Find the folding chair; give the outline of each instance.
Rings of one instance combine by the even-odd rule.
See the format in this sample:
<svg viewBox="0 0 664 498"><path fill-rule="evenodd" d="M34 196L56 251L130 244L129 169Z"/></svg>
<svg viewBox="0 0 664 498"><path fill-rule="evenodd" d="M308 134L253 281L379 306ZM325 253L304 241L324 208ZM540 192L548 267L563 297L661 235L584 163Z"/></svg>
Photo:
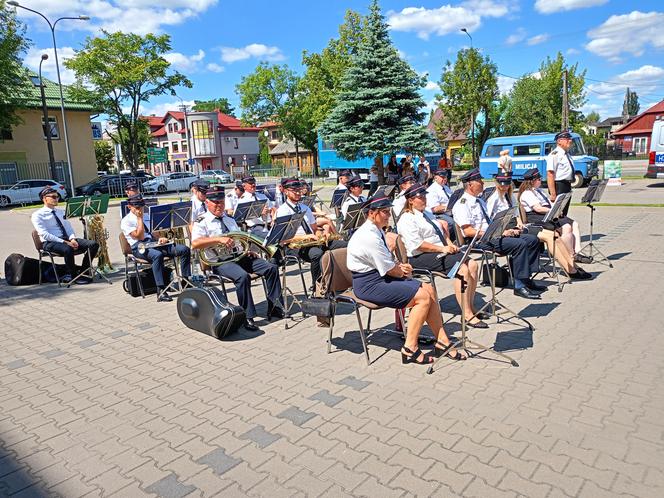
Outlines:
<svg viewBox="0 0 664 498"><path fill-rule="evenodd" d="M41 269L42 265L42 261L45 257L49 258L51 266L55 275L56 281L59 287L62 286L55 262L54 257L65 257L55 252L44 250L44 243L40 240L37 230L32 230L32 237L35 248L38 252L39 266L39 277L38 284L42 285L42 274ZM89 250L83 250L79 249L79 250L74 251L74 255L79 255L88 252L88 260L92 266L92 260L90 256ZM65 285L68 289L74 281L79 277L72 274L72 281Z"/></svg>

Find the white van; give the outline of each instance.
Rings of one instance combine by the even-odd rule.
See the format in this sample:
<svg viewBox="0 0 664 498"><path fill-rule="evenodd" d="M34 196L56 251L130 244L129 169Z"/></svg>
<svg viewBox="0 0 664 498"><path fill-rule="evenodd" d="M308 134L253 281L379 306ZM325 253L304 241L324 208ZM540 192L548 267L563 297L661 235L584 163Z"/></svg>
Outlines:
<svg viewBox="0 0 664 498"><path fill-rule="evenodd" d="M653 124L653 129L650 144L649 161L646 175L644 176L647 178L664 178L664 116L657 116L657 117Z"/></svg>

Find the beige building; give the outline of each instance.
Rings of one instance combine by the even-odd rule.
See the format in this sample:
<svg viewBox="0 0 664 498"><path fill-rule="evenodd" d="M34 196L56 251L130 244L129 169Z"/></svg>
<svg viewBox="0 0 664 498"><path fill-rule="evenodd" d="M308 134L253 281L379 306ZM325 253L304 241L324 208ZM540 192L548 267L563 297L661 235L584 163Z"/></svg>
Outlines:
<svg viewBox="0 0 664 498"><path fill-rule="evenodd" d="M55 164L55 175L51 174L46 138L42 128L43 118L42 106L38 78L30 74L26 82L23 103L25 107L18 112L22 122L8 130L2 130L0 140L0 185L9 185L24 179L54 179L68 186L68 169L58 85L43 78ZM73 101L67 94L67 87L65 87L65 111L72 164L74 184L79 186L97 177L97 172L90 117L93 112L92 107L85 103Z"/></svg>

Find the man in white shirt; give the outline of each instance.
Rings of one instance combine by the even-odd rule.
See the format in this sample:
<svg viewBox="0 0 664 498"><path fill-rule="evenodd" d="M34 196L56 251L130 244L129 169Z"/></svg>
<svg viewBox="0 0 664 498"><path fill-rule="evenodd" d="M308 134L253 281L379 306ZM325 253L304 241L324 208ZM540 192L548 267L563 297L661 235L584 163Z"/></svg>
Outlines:
<svg viewBox="0 0 664 498"><path fill-rule="evenodd" d="M571 184L575 177L574 162L569 152L573 142L573 138L570 132L564 131L555 135L556 144L556 148L552 150L546 158L547 182L551 202L555 201L558 194L571 192ZM567 216L569 204L563 211L563 216Z"/></svg>
<svg viewBox="0 0 664 498"><path fill-rule="evenodd" d="M242 185L244 189L244 192L238 200L238 205L243 203L264 200L267 202L263 210L263 216L245 220L247 227L252 234L262 238L266 237L268 230L268 225L271 220L270 214L271 210L271 203L264 194L256 191L256 179L252 176L247 176L242 179Z"/></svg>
<svg viewBox="0 0 664 498"><path fill-rule="evenodd" d="M155 238L144 223L144 214L145 202L141 195L131 196L127 201L129 211L121 221L121 229L132 250L132 254L137 258L149 261L152 265L153 274L159 293L158 302L169 302L173 300L166 290L166 284L164 280L164 257L179 258L180 264L181 276L185 278L191 276L190 257L190 251L188 247L182 244L169 243L168 239L164 237ZM153 242L157 241L161 245L140 251L139 246L141 242Z"/></svg>
<svg viewBox="0 0 664 498"><path fill-rule="evenodd" d="M343 190L347 189L346 184L348 180L352 175L350 171L348 170L343 170L338 174L338 178L339 182L335 189L338 190Z"/></svg>
<svg viewBox="0 0 664 498"><path fill-rule="evenodd" d="M401 177L397 180L397 184L399 188L399 191L396 196L393 202L392 209L394 215L398 218L406 202L406 199L403 193L415 183L415 178L411 175L406 175Z"/></svg>
<svg viewBox="0 0 664 498"><path fill-rule="evenodd" d="M43 249L60 255L64 257L67 273L59 280L63 283L68 284L74 280L79 284L87 284L91 280L83 276L76 278L78 274L75 262L75 255L85 253L81 269L83 273L87 270L98 252L99 246L97 242L80 238L76 238L75 233L69 221L65 219L63 210L56 209L60 197L56 190L49 186L40 191L39 196L43 203L43 207L34 212L31 217L32 224L43 244Z"/></svg>
<svg viewBox="0 0 664 498"><path fill-rule="evenodd" d="M345 218L347 213L350 206L359 203L364 202L366 199L361 195L364 188L364 182L359 176L355 176L350 178L346 184L346 186L349 192L348 195L344 201L341 206L341 212L343 217Z"/></svg>
<svg viewBox="0 0 664 498"><path fill-rule="evenodd" d="M259 257L256 253L250 252L237 261L225 263L212 268L213 273L234 281L239 304L246 312L245 328L252 331L259 330L253 321L257 314L251 290L251 281L250 274L255 273L265 278L268 306L267 312L268 320L272 317L283 318L282 289L280 284L278 266ZM238 232L239 228L234 219L225 213L225 195L223 186L215 185L208 192L206 203L207 211L195 221L192 230L192 249L201 249L217 245L225 245L230 248L234 243L233 238L226 236L227 232Z"/></svg>
<svg viewBox="0 0 664 498"><path fill-rule="evenodd" d="M455 225L453 217L447 214L449 200L452 194L451 188L447 185L447 170L440 169L434 172L434 180L431 185L427 188L426 197L426 210L437 218L446 222L452 240L455 241L456 237Z"/></svg>
<svg viewBox="0 0 664 498"><path fill-rule="evenodd" d="M207 191L210 185L207 181L198 179L192 183L192 196L191 200L192 208L192 214L191 219L193 223L198 217L206 212L205 200Z"/></svg>
<svg viewBox="0 0 664 498"><path fill-rule="evenodd" d="M237 205L239 199L244 193L244 189L241 181L236 181L234 189L226 194L225 203L225 211L228 216L232 216L234 212Z"/></svg>

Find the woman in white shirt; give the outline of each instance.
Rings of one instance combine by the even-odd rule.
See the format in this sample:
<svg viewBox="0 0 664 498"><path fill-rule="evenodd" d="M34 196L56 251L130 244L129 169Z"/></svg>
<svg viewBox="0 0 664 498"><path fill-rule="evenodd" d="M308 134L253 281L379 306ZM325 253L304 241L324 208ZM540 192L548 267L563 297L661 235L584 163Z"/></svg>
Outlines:
<svg viewBox="0 0 664 498"><path fill-rule="evenodd" d="M390 219L391 201L383 196L368 201L367 221L354 233L348 244L347 255L347 268L352 272L354 293L360 299L382 306L396 309L411 308L407 324L406 340L401 352L402 363L430 364L433 360L431 356L423 353L418 346L418 336L425 321L436 336L435 356L445 355L456 360L466 359L465 354L452 348L443 326L439 305L433 287L429 284L412 279L412 268L410 264L396 262L387 246L383 231Z"/></svg>
<svg viewBox="0 0 664 498"><path fill-rule="evenodd" d="M447 274L451 269L463 259L463 255L451 240L447 231L442 223L434 218L426 209L426 187L416 183L405 192L406 204L397 224L398 232L404 242L410 264L414 267ZM472 328L485 328L489 326L477 317L473 305L477 284L478 266L475 260L470 259L460 267L458 271L468 283L464 302L462 307L461 280L454 278L455 295L460 307L465 310L466 322Z"/></svg>

